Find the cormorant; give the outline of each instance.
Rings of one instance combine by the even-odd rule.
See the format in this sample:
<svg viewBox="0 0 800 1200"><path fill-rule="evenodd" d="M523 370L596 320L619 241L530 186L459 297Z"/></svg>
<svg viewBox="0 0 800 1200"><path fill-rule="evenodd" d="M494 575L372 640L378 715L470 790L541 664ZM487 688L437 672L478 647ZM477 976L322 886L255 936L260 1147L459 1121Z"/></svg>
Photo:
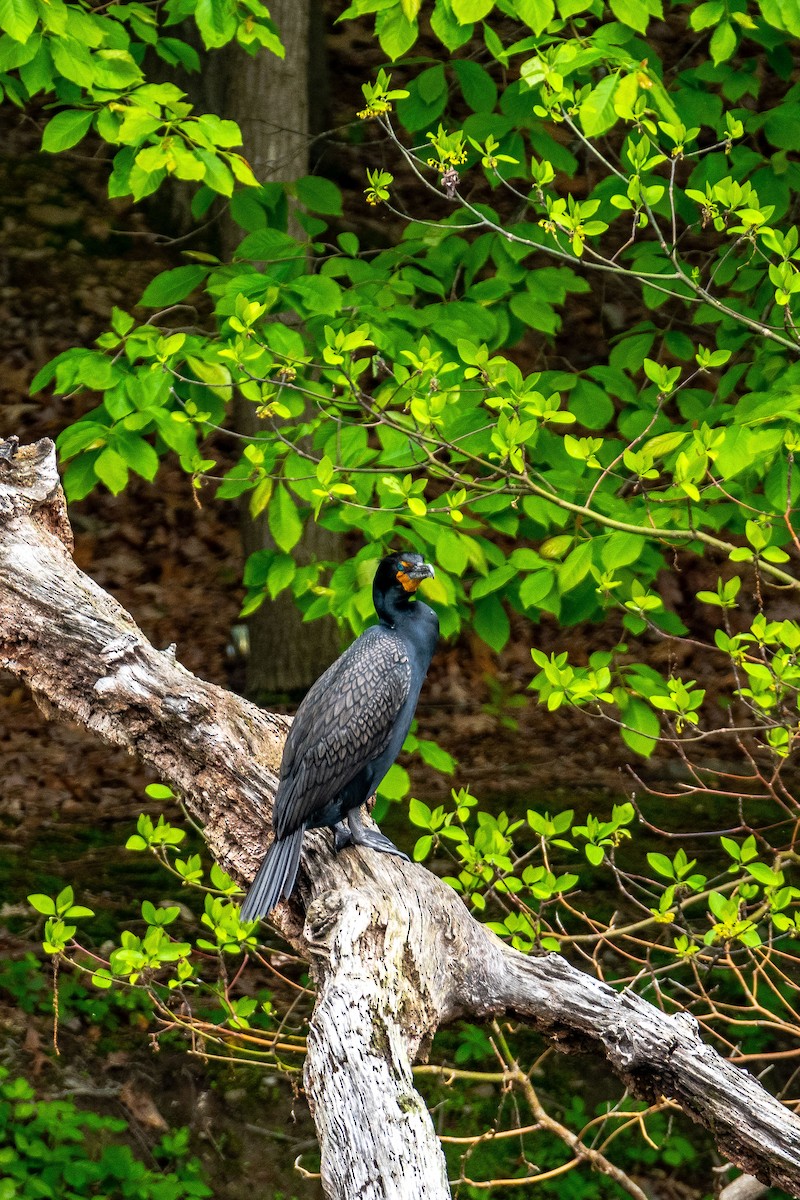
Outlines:
<svg viewBox="0 0 800 1200"><path fill-rule="evenodd" d="M408 732L420 691L438 640L438 617L428 605L412 598L421 581L434 575L433 568L417 553L393 553L382 559L374 577L373 600L379 623L367 629L314 683L298 709L285 743L273 813L274 839L241 907L242 920L251 920L270 912L282 897L289 897L296 880L303 834L307 828L334 827L336 850L352 843L406 858L383 833L362 828L359 809L375 791L396 758Z"/></svg>

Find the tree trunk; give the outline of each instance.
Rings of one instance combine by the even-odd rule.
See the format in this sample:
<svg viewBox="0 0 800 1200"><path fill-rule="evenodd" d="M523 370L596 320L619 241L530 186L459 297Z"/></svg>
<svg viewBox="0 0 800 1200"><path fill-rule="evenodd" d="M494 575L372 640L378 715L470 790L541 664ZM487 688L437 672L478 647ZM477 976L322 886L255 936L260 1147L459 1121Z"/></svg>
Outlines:
<svg viewBox="0 0 800 1200"><path fill-rule="evenodd" d="M259 703L273 703L279 698L301 698L313 682L336 659L342 648L341 637L335 619L327 616L305 624L288 590L268 600L248 619L249 640L245 691L248 697ZM291 554L299 566L321 561L336 561L342 557L341 540L310 518ZM240 534L245 557L274 544L269 530L266 512L254 518L250 515L247 494L240 505ZM252 403L237 397L234 401L233 425L238 432L254 437L263 436Z"/></svg>
<svg viewBox="0 0 800 1200"><path fill-rule="evenodd" d="M243 134L244 152L259 181L293 181L308 172L312 97L309 65L315 40L321 39L317 8L310 0L277 0L269 6L287 53L282 61L264 50L253 58L234 44L211 56L201 84L204 104L220 115L237 122ZM285 592L250 616L246 691L255 700L302 694L341 651L340 635L334 618L324 618L305 625L289 592ZM309 520L294 554L300 565L341 558L340 538ZM241 509L241 533L245 556L273 545L265 514L252 519L245 496ZM237 399L234 406L234 425L238 432L253 436L261 432L251 403ZM221 253L228 259L241 238L241 232L227 219L221 225ZM314 100L318 105L321 89L317 77Z"/></svg>
<svg viewBox="0 0 800 1200"><path fill-rule="evenodd" d="M210 57L202 81L203 95L219 115L237 122L243 134L244 152L259 182L291 181L307 173L309 161L310 117L310 92L309 65L312 33L311 0L273 0L269 8L285 49L284 59L263 50L252 56L233 43Z"/></svg>
<svg viewBox="0 0 800 1200"><path fill-rule="evenodd" d="M443 1157L423 1101L413 1087L410 1065L426 1051L437 1028L460 1017L476 1020L505 1015L528 1022L563 1051L599 1052L636 1095L649 1100L666 1095L712 1132L720 1152L757 1179L800 1198L800 1120L752 1078L702 1042L695 1019L684 1013L669 1016L629 990L619 992L574 968L557 954L528 958L504 944L471 916L456 893L422 867L356 847L334 856L328 830L306 834L298 893L275 912L275 922L292 946L310 962L319 995L309 1031L305 1083L320 1139L324 1188L335 1200L432 1200L449 1195ZM51 441L17 450L13 442L0 443L0 665L29 685L46 713L72 719L112 743L126 746L183 794L188 810L202 823L212 853L228 873L246 887L262 855L286 722L192 676L168 653L156 652L120 605L76 568Z"/></svg>

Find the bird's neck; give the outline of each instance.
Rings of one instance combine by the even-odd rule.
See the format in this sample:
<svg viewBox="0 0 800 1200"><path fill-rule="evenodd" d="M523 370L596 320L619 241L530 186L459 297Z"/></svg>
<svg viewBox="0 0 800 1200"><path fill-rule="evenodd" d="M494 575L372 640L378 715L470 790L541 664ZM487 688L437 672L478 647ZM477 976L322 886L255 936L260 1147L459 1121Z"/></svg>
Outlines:
<svg viewBox="0 0 800 1200"><path fill-rule="evenodd" d="M380 622L392 628L414 620L416 603L410 601L408 596L404 592L399 595L393 593L375 598L375 608Z"/></svg>

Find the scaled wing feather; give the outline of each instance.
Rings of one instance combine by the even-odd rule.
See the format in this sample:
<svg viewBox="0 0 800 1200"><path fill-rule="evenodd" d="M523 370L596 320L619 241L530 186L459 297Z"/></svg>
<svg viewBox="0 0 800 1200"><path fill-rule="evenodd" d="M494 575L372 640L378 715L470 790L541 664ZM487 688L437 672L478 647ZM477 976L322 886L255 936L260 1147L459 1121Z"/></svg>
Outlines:
<svg viewBox="0 0 800 1200"><path fill-rule="evenodd" d="M274 812L274 829L279 838L304 824L319 808L331 801L371 762L378 758L389 744L398 715L409 694L411 671L408 655L400 639L384 628L374 627L354 643L344 655L323 674L304 699L288 736Z"/></svg>

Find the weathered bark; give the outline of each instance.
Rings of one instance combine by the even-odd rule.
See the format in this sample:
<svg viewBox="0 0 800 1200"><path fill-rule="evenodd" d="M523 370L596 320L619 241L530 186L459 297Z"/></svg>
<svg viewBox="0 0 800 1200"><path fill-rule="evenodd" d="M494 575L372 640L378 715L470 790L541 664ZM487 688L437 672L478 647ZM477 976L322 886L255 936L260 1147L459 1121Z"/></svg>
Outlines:
<svg viewBox="0 0 800 1200"><path fill-rule="evenodd" d="M172 652L155 650L119 603L75 567L70 556L72 541L52 443L46 439L22 450L11 462L0 459L0 663L27 683L46 715L66 717L115 745L122 745L193 800L203 817L210 847L222 866L236 877L258 865L287 724L285 719L265 712L220 688L197 679L176 662Z"/></svg>
<svg viewBox="0 0 800 1200"><path fill-rule="evenodd" d="M437 1199L449 1195L442 1156L428 1113L412 1082L411 1067L439 1026L460 1017L478 1019L506 1014L528 1022L563 1050L596 1050L639 1097L669 1097L711 1131L722 1154L757 1178L800 1197L800 1121L754 1080L701 1041L695 1020L686 1014L668 1016L631 991L619 992L572 967L561 956L525 957L504 944L471 917L458 896L421 866L354 848L334 857L327 832L307 835L298 895L275 914L283 934L310 962L320 992L309 1033L305 1083L320 1138L324 1187L336 1200ZM248 883L261 856L285 723L187 673L169 653L156 652L119 605L76 568L51 443L44 441L13 454L0 444L0 664L26 682L48 711L71 718L112 742L126 746L184 794L188 808L203 823L212 853L235 879Z"/></svg>

